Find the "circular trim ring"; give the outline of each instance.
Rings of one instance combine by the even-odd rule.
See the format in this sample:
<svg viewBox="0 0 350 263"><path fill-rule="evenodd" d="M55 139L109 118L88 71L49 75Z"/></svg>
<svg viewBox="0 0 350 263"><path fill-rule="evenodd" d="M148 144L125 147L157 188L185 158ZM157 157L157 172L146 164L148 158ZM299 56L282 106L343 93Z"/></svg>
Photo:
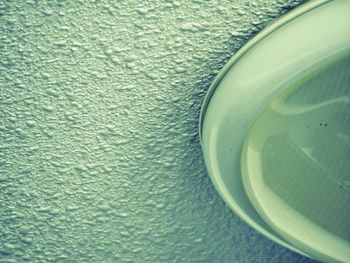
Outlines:
<svg viewBox="0 0 350 263"><path fill-rule="evenodd" d="M296 8L295 10L282 16L278 19L270 24L264 29L251 38L247 43L234 54L219 72L211 84L203 101L199 119L199 134L202 150L204 150L204 145L202 140L203 126L205 120L205 116L212 97L216 90L227 73L242 57L263 40L278 29L292 21L308 12L334 0L313 0ZM261 233L284 247L288 248L302 255L309 256L293 246L284 240L280 239L280 237L275 237L268 232L262 231ZM215 182L215 178L209 173L210 178L214 184L215 188L217 188ZM244 221L250 225L249 221L247 221L241 217ZM229 204L229 205L234 212L236 210ZM220 189L215 189L221 194ZM226 199L222 196L226 203Z"/></svg>
<svg viewBox="0 0 350 263"><path fill-rule="evenodd" d="M262 31L259 32L255 35L234 54L219 72L211 84L203 101L200 113L199 120L199 135L201 144L202 146L202 128L205 116L205 113L209 104L211 98L217 87L220 83L223 77L240 58L262 40L268 36L274 31L293 20L306 13L324 4L325 4L334 0L314 0L296 8L292 13L287 13L283 15L278 19L265 27Z"/></svg>

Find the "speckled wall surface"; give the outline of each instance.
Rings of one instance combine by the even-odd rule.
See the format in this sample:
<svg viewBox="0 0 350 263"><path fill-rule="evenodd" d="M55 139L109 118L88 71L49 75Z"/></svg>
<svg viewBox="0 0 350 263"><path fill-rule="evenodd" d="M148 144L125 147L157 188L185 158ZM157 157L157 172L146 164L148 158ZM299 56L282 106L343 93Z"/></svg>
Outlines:
<svg viewBox="0 0 350 263"><path fill-rule="evenodd" d="M1 92L0 129L1 135L0 158L0 262L280 262L310 262L305 259L274 244L252 230L228 209L215 191L207 175L201 154L197 131L198 116L203 97L212 79L228 58L255 32L267 23L302 1L257 0L221 1L142 1L138 0L100 1L0 1L0 82Z"/></svg>

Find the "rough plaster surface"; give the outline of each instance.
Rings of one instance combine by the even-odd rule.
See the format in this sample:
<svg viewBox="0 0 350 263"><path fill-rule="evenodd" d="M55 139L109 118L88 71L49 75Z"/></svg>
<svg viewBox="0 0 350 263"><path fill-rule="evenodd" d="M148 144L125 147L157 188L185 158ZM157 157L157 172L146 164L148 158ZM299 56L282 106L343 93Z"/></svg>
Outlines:
<svg viewBox="0 0 350 263"><path fill-rule="evenodd" d="M302 1L295 1L247 1L158 1L123 0L115 1L0 1L0 85L1 89L0 120L0 172L0 262L254 262L308 262L311 261L279 247L252 230L228 209L215 191L208 177L202 159L197 130L198 116L203 97L212 79L228 58L253 34L270 21Z"/></svg>

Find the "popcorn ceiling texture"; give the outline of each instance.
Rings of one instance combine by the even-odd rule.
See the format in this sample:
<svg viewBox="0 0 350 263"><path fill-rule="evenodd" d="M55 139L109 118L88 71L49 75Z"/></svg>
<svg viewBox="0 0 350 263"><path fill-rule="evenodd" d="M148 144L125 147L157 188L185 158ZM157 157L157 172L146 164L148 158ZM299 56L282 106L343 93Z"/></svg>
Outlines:
<svg viewBox="0 0 350 263"><path fill-rule="evenodd" d="M106 1L0 1L0 85L1 89L0 120L0 262L222 262L308 262L312 261L279 247L251 229L228 209L218 196L209 179L202 159L197 130L201 102L213 78L228 59L246 40L270 21L302 2L289 0L189 1L150 1L132 0Z"/></svg>

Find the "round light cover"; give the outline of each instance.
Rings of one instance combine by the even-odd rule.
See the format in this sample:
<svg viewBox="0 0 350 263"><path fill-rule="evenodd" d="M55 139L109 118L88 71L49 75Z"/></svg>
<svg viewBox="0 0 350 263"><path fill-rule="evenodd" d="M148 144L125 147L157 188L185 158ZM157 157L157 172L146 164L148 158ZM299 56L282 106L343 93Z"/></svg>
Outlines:
<svg viewBox="0 0 350 263"><path fill-rule="evenodd" d="M298 81L275 99L271 103L257 118L249 132L242 155L242 177L248 196L259 213L269 225L293 244L317 258L345 262L350 259L350 104L350 50L345 54L341 53L329 58L323 63L319 63L316 68L304 72Z"/></svg>
<svg viewBox="0 0 350 263"><path fill-rule="evenodd" d="M202 148L207 168L214 185L225 202L245 221L261 233L285 247L320 260L333 261L349 260L349 235L345 229L350 220L346 220L349 207L349 172L347 161L350 157L348 148L349 140L349 92L350 0L320 0L309 2L282 17L257 35L232 57L215 79L204 102L201 114L200 131ZM328 244L313 245L302 236L317 235L323 232L333 236L322 240ZM326 208L333 201L343 199L332 212L336 213L344 208L344 215L338 217L329 215L324 218L317 212L330 213ZM318 172L314 166L309 166L311 161L320 162L319 170L324 166L333 171L323 175L319 183L315 182ZM323 231L307 231L302 218L306 218ZM322 204L312 207L321 192L325 195L320 199L320 203L324 202L325 207L321 208ZM308 204L301 202L302 189L306 193L305 198L311 198ZM288 138L300 138L296 147ZM311 176L307 184L302 182L307 174ZM325 186L328 179L335 183L331 186ZM298 148L304 155L298 155L293 147ZM293 221L296 215L300 216L300 221ZM297 229L301 233L298 237L293 229ZM269 198L268 193L273 194L272 202ZM297 192L299 182L303 187ZM339 191L333 196L330 192ZM290 180L283 181L286 176ZM294 201L293 194L298 198Z"/></svg>

